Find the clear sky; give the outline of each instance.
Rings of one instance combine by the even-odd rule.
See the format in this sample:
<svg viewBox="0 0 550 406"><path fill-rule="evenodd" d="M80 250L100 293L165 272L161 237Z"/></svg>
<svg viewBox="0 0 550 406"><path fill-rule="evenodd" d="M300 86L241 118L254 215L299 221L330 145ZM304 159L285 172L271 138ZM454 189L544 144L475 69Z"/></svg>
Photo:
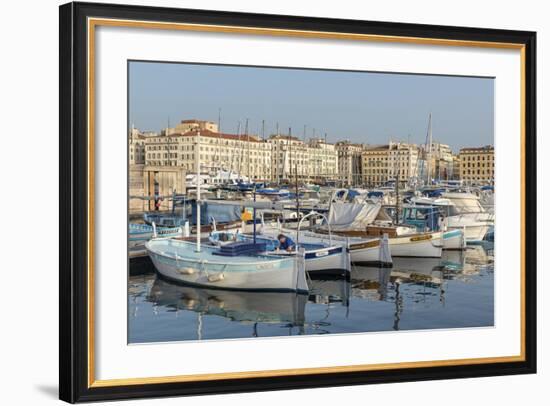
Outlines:
<svg viewBox="0 0 550 406"><path fill-rule="evenodd" d="M244 121L249 118L249 132L260 134L264 119L266 135L274 133L277 121L282 133L286 133L291 126L293 135L302 138L306 124L306 137L323 136L326 132L329 143L348 138L351 142L377 144L387 143L389 139L420 144L425 142L429 113L432 113L433 141L449 144L455 153L461 147L493 144L494 130L494 79L488 78L460 77L270 68L241 67L167 63L131 62L129 70L129 119L138 129L158 131L167 126L169 120L172 127L183 119L203 119L218 123L218 113L221 108L221 131L235 134L240 120L244 129Z"/></svg>

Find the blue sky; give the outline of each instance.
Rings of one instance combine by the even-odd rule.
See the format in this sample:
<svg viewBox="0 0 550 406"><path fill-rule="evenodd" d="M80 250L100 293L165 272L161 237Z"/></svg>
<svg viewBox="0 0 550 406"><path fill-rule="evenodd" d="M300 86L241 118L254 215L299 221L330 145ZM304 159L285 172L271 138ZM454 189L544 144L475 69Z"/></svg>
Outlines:
<svg viewBox="0 0 550 406"><path fill-rule="evenodd" d="M494 79L482 78L333 71L244 67L146 62L131 62L129 69L129 119L138 129L158 131L166 127L169 119L172 127L181 120L195 118L217 122L220 107L222 132L236 133L240 119L243 127L248 117L250 132L261 134L262 120L265 120L266 134L274 133L278 121L281 132L286 133L291 126L293 134L302 138L305 124L307 138L325 134L330 142L347 139L353 142L376 144L387 143L389 139L425 143L429 112L433 117L433 140L449 144L455 152L461 147L493 144L494 128Z"/></svg>

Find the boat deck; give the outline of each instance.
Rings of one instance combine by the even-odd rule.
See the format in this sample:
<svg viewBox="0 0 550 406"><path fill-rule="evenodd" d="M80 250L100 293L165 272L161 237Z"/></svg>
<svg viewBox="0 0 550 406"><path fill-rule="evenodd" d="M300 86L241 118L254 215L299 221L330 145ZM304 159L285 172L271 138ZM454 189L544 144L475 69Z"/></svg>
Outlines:
<svg viewBox="0 0 550 406"><path fill-rule="evenodd" d="M220 249L216 246L205 244L201 246L201 251L196 251L196 244L176 243L168 240L163 242L158 241L153 243L152 250L162 255L174 258L176 253L179 258L196 261L202 261L214 263L219 262L226 262L227 258L213 253ZM232 257L230 262L235 263L243 264L270 261L280 261L283 259L265 255L245 255Z"/></svg>

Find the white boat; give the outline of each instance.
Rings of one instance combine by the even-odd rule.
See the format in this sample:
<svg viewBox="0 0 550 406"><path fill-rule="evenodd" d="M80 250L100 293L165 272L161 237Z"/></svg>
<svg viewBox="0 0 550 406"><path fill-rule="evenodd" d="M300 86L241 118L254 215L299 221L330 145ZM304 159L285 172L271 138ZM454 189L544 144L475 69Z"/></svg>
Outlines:
<svg viewBox="0 0 550 406"><path fill-rule="evenodd" d="M261 234L275 237L280 234L288 235L295 240L297 239L306 243L316 244L320 243L333 245L338 244L344 247L349 254L349 260L352 264L370 266L391 266L392 262L391 255L386 241L386 249L384 249L384 245L381 239L377 237L373 238L361 238L347 237L311 232L313 231L301 231L298 239L297 234L297 230L286 228L280 226L268 226L262 223Z"/></svg>
<svg viewBox="0 0 550 406"><path fill-rule="evenodd" d="M397 257L420 257L437 258L441 257L443 245L442 232L427 232L429 233L424 233L401 235L394 237L388 239L392 258Z"/></svg>
<svg viewBox="0 0 550 406"><path fill-rule="evenodd" d="M322 274L332 274L336 273L341 274L349 271L349 256L346 248L339 244L331 244L319 241L305 241L302 239L297 245L297 250L289 252L278 248L279 244L275 235L269 236L264 234L256 236L256 241L266 246L265 255L283 258L291 258L296 256L300 248L304 249L305 261L305 268L307 272L317 275ZM209 239L213 244L222 246L234 242L253 242L254 236L249 234L245 234L234 232L212 232Z"/></svg>
<svg viewBox="0 0 550 406"><path fill-rule="evenodd" d="M196 226L196 243L174 239L152 239L144 245L153 263L159 274L170 280L196 286L219 289L281 291L308 292L305 267L305 256L302 249L294 258L281 258L269 256L256 255L258 247L254 244L244 243L236 243L220 247L201 245L201 187L197 187ZM200 159L197 153L195 162L196 168L196 173L200 175ZM197 132L195 147L197 151L200 144L200 132Z"/></svg>
<svg viewBox="0 0 550 406"><path fill-rule="evenodd" d="M466 215L455 216L449 217L447 225L448 229L453 230L462 230L465 235L466 241L473 243L482 241L490 228L492 224L484 221L478 221L475 217L475 215L471 215L465 214Z"/></svg>
<svg viewBox="0 0 550 406"><path fill-rule="evenodd" d="M328 222L333 234L349 237L368 239L375 237L388 236L390 254L392 258L401 256L412 257L440 257L443 246L442 232L417 232L414 227L396 226L391 225L391 220L381 209L381 203L361 203L342 203L336 202L331 205Z"/></svg>
<svg viewBox="0 0 550 406"><path fill-rule="evenodd" d="M446 230L446 225L442 223L441 211L439 207L425 204L417 205L404 205L403 208L401 222L406 226L415 228L416 232L431 231L440 231L443 227L442 239L443 249L451 249L453 250L466 248L466 240L464 236L464 231L458 229ZM407 229L399 227L396 230L406 230L400 234L407 234ZM408 233L415 233L408 228Z"/></svg>
<svg viewBox="0 0 550 406"><path fill-rule="evenodd" d="M463 230L467 242L477 242L482 241L487 232L494 223L495 218L494 214L486 212L479 202L479 198L473 194L469 193L443 193L441 198L415 198L411 199L412 203L420 205L431 205L440 207L442 213L445 217L445 225L448 230Z"/></svg>
<svg viewBox="0 0 550 406"><path fill-rule="evenodd" d="M308 291L303 257L285 258L263 255L252 256L240 255L229 257L218 255L220 248L214 246L202 245L199 252L197 248L197 244L186 241L174 239L152 239L144 245L156 269L160 275L171 281L208 288L261 291L289 291L304 292Z"/></svg>
<svg viewBox="0 0 550 406"><path fill-rule="evenodd" d="M454 229L443 232L442 234L443 250L462 250L466 248L466 240L464 231L459 229Z"/></svg>
<svg viewBox="0 0 550 406"><path fill-rule="evenodd" d="M387 241L382 242L381 238L353 238L331 234L330 225L327 225L327 233L320 233L309 231L300 231L300 227L303 221L307 219L313 220L316 217L324 218L328 224L328 219L322 214L313 211L301 218L297 228L289 228L283 227L279 222L275 225L266 225L262 216L261 233L270 236L274 238L280 234L288 235L297 241L313 244L323 243L331 246L335 244L340 245L346 250L349 255L349 263L358 264L373 266L391 266L392 261Z"/></svg>

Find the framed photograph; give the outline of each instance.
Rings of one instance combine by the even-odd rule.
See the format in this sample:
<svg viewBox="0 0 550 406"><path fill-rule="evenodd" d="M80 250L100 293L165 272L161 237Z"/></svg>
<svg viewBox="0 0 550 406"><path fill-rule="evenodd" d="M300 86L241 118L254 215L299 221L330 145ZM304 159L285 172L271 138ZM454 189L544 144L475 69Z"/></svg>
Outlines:
<svg viewBox="0 0 550 406"><path fill-rule="evenodd" d="M319 387L529 373L536 373L536 203L535 82L536 34L532 32L70 2L60 7L60 399L70 402Z"/></svg>

